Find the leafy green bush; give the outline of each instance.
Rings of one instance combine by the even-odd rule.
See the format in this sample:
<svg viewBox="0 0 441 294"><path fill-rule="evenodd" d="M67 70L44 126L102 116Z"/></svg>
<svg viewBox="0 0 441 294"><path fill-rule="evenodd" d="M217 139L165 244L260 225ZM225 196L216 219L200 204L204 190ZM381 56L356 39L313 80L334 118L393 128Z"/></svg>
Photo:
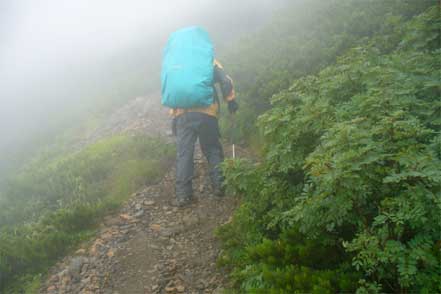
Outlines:
<svg viewBox="0 0 441 294"><path fill-rule="evenodd" d="M139 136L118 136L103 140L77 153L67 155L47 161L36 161L10 182L3 199L3 205L9 209L1 211L0 242L0 290L18 280L19 288L22 281L21 277L43 272L61 256L67 253L74 245L88 237L100 217L117 207L141 186L158 180L165 171L174 155L173 148L159 141Z"/></svg>
<svg viewBox="0 0 441 294"><path fill-rule="evenodd" d="M239 41L221 57L226 67L235 81L236 88L241 106L237 120L236 136L248 140L256 136L255 121L258 116L270 108L270 100L272 96L288 88L294 80L309 74L314 74L329 65L334 63L338 57L352 47L365 45L366 39L376 35L387 35L391 39L384 39L381 45L384 50L394 49L396 35L389 34L399 27L400 20L406 20L438 2L434 0L417 1L413 0L329 0L325 1L317 0L297 0L273 17L270 24L252 35ZM222 123L224 127L228 123L225 119Z"/></svg>
<svg viewBox="0 0 441 294"><path fill-rule="evenodd" d="M296 80L290 88L273 97L273 108L260 117L259 124L265 137L265 157L261 164L253 166L243 161L226 163L227 184L237 193L243 195L244 201L232 222L218 231L226 249L220 263L229 267L239 292L272 293L301 292L332 293L356 290L360 293L384 292L393 293L435 293L441 291L441 248L439 243L441 228L441 170L441 122L440 81L441 63L439 7L435 6L409 21L397 19L393 30L386 34L375 35L363 46L354 47L338 59L336 65L327 67L315 76L309 76Z"/></svg>

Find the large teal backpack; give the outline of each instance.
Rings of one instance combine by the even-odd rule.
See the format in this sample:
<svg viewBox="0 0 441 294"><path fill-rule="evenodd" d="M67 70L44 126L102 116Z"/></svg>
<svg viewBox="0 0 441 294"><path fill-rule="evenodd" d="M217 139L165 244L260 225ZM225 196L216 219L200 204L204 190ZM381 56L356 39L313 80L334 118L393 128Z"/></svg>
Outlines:
<svg viewBox="0 0 441 294"><path fill-rule="evenodd" d="M213 72L214 50L212 42L207 32L199 27L189 27L177 31L170 36L164 52L161 77L162 85L162 104L171 108L189 108L210 106L213 102Z"/></svg>

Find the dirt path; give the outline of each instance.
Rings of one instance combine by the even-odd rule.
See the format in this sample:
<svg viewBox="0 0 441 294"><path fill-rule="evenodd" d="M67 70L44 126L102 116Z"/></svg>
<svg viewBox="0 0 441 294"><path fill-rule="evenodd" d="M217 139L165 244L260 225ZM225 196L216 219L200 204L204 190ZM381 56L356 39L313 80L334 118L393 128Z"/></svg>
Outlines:
<svg viewBox="0 0 441 294"><path fill-rule="evenodd" d="M189 207L179 208L173 206L174 192L175 170L170 170L160 183L140 189L117 213L104 219L95 238L84 244L72 255L66 257L50 270L48 278L39 292L48 294L63 293L114 293L125 294L148 293L162 294L185 293L221 293L226 281L222 272L217 269L216 260L219 253L219 245L213 234L215 228L229 220L238 202L229 196L220 200L212 198L206 163L197 147L195 162L196 166L193 184L196 202ZM160 104L160 99L153 97L141 97L133 100L110 115L101 125L78 141L76 148L82 148L102 138L123 133L139 133L155 137L159 136L167 140L174 140L169 136L170 120L165 109ZM239 156L245 150L238 150Z"/></svg>
<svg viewBox="0 0 441 294"><path fill-rule="evenodd" d="M105 219L96 238L84 245L72 256L67 257L52 269L41 293L115 293L124 294L149 293L221 293L226 282L223 273L216 268L216 259L219 253L219 245L213 234L215 228L228 221L238 202L229 196L219 200L212 198L205 159L202 159L199 152L196 159L196 171L194 185L196 202L185 208L178 208L171 205L174 194L174 169L170 171L159 184L140 189L118 213Z"/></svg>

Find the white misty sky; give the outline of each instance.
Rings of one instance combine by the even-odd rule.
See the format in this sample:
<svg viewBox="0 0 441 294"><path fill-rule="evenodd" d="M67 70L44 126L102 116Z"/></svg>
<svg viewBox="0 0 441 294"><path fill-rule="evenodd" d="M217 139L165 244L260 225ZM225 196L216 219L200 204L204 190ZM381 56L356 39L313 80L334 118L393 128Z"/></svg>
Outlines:
<svg viewBox="0 0 441 294"><path fill-rule="evenodd" d="M0 64L4 68L14 67L14 72L19 72L21 77L34 73L38 70L48 69L55 65L82 59L92 53L105 55L129 43L140 34L147 36L192 14L196 15L214 2L209 0L171 0L167 1L137 0L124 1L119 0L12 0L3 0L5 8L0 15L0 26L3 27L2 50L0 54Z"/></svg>
<svg viewBox="0 0 441 294"><path fill-rule="evenodd" d="M241 24L251 24L248 19L261 19L265 15L270 16L274 8L294 0L0 0L0 166L5 153L1 150L6 146L13 151L20 144L26 144L26 138L52 127L58 122L52 118L69 108L69 102L75 103L77 97L66 98L61 91L70 91L64 87L66 77L71 77L70 73L77 73L84 70L83 78L88 79L88 70L112 61L115 56L122 56L140 44L155 44L145 49L154 52L151 56L159 56L162 49L159 44L165 43L168 34L183 26L207 24L209 32L218 37L228 31L236 33L243 31ZM50 97L46 95L47 86L52 91Z"/></svg>
<svg viewBox="0 0 441 294"><path fill-rule="evenodd" d="M155 37L160 32L169 31L181 25L196 25L200 22L209 20L211 14L215 19L219 13L225 15L225 23L231 21L228 17L228 11L244 11L244 17L241 21L246 22L246 16L256 11L272 11L271 7L289 0L123 0L0 0L0 80L12 82L37 75L56 67L69 64L85 58L97 58L101 56L111 55L115 50L123 48L142 36L149 38Z"/></svg>

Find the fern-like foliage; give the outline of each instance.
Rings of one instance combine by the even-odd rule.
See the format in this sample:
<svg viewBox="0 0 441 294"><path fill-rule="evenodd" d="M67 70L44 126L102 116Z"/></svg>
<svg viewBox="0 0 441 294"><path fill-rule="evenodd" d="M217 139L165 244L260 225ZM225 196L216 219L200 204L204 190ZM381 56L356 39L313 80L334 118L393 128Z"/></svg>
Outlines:
<svg viewBox="0 0 441 294"><path fill-rule="evenodd" d="M241 292L270 293L326 293L347 292L434 293L441 292L440 238L441 226L441 158L440 154L441 128L440 76L441 64L439 7L437 5L408 21L397 18L391 19L395 28L386 34L375 35L363 45L357 45L339 57L335 64L327 67L315 75L297 79L291 87L272 97L272 108L259 118L259 125L265 138L265 155L262 163L254 166L241 161L226 165L227 182L237 194L243 195L243 204L232 223L219 230L220 237L238 235L236 243L225 243L225 252L221 261L232 267L232 276Z"/></svg>

